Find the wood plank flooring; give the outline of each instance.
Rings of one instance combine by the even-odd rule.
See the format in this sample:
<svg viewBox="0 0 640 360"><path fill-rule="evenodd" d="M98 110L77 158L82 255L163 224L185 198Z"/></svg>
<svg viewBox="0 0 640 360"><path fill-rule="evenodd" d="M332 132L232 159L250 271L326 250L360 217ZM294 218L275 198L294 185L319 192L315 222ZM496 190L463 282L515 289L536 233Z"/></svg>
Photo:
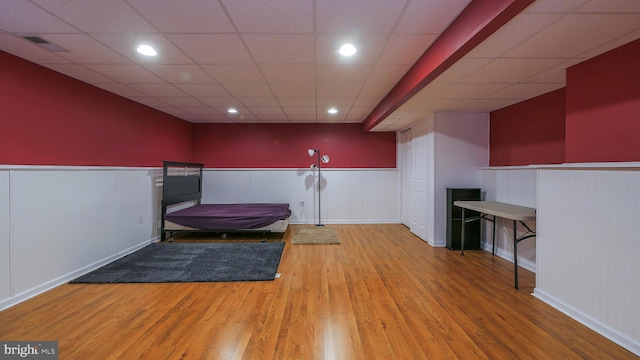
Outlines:
<svg viewBox="0 0 640 360"><path fill-rule="evenodd" d="M401 225L326 225L336 228L342 243L338 245L286 245L279 269L280 279L264 282L156 284L67 284L0 312L0 340L59 340L60 359L638 359L634 355L533 297L535 275L525 270L520 270L520 290L513 289L513 264L483 251L456 252L429 246ZM268 241L289 241L296 225L291 225L284 237Z"/></svg>

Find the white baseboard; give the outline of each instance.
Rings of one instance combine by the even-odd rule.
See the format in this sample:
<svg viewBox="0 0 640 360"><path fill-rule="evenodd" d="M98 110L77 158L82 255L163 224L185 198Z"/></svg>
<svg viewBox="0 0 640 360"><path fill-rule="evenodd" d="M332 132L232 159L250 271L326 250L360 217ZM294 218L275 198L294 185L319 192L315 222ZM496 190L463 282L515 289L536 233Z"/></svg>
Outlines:
<svg viewBox="0 0 640 360"><path fill-rule="evenodd" d="M528 259L523 259L521 255L518 259L518 266L530 271L536 274L536 263ZM512 251L508 251L504 249L498 248L495 255L500 257L512 263L514 262L513 253ZM491 245L487 244L483 247L485 251L492 252Z"/></svg>
<svg viewBox="0 0 640 360"><path fill-rule="evenodd" d="M16 305L29 299L46 292L56 287L67 283L75 279L80 276L90 272L118 259L123 257L136 251L151 243L159 240L159 236L149 240L148 240L110 256L90 264L84 267L46 282L30 289L17 294L5 299L0 300L0 311Z"/></svg>
<svg viewBox="0 0 640 360"><path fill-rule="evenodd" d="M535 287L532 295L586 326L636 355L640 356L640 342L610 327L598 320L586 314L579 310L574 308Z"/></svg>

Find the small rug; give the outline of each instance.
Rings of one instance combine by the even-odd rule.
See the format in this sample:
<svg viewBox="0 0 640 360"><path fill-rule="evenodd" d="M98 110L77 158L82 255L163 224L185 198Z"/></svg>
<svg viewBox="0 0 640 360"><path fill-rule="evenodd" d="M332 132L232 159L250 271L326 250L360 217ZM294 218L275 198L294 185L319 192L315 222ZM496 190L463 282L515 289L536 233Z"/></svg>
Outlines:
<svg viewBox="0 0 640 360"><path fill-rule="evenodd" d="M340 244L339 238L335 229L324 226L298 226L295 230L291 243L294 244Z"/></svg>
<svg viewBox="0 0 640 360"><path fill-rule="evenodd" d="M285 242L263 242L259 243L153 243L135 252L80 277L70 283L147 283L192 282L259 281L274 280L284 248Z"/></svg>

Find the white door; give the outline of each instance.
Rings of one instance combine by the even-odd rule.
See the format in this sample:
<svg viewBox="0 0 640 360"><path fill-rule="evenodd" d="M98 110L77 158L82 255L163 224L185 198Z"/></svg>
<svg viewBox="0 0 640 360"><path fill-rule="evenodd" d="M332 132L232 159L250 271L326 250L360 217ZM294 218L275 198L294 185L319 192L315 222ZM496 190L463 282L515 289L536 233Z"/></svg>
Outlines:
<svg viewBox="0 0 640 360"><path fill-rule="evenodd" d="M400 139L401 183L401 223L408 227L411 227L412 219L412 203L411 198L412 194L411 185L411 150L412 132L411 128L400 132Z"/></svg>
<svg viewBox="0 0 640 360"><path fill-rule="evenodd" d="M428 122L422 122L412 128L411 153L411 221L410 230L419 237L426 241L427 239L426 223L427 219L427 195L428 177L429 171L427 138L428 132Z"/></svg>

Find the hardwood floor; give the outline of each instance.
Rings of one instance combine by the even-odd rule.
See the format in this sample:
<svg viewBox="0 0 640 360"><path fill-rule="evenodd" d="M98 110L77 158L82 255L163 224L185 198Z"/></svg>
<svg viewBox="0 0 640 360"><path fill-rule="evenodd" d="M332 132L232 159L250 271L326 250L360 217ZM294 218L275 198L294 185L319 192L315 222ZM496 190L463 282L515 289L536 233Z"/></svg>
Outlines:
<svg viewBox="0 0 640 360"><path fill-rule="evenodd" d="M413 235L403 225L327 225L337 229L342 245L286 245L279 268L280 278L264 282L156 284L66 284L25 302L0 312L0 340L59 340L60 359L434 359L636 359L634 355L533 297L534 274L520 270L520 290L513 289L513 264L483 251L455 252L442 248L433 248ZM292 225L282 239L288 242L296 225Z"/></svg>

